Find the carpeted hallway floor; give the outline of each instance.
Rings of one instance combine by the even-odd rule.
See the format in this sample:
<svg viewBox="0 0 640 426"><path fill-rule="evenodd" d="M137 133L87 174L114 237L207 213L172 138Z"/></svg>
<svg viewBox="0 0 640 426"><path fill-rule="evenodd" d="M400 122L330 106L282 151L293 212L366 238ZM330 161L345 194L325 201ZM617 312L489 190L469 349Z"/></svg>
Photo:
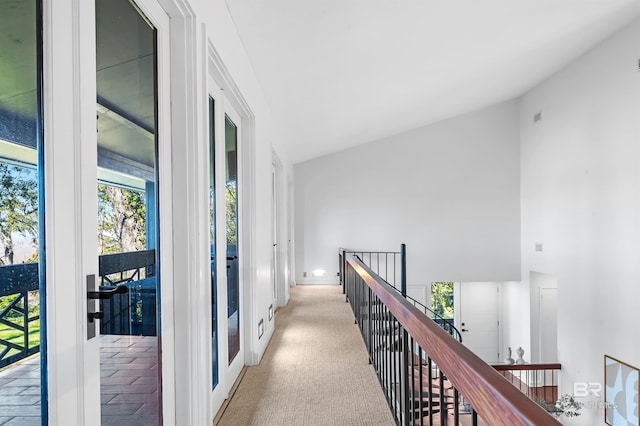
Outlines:
<svg viewBox="0 0 640 426"><path fill-rule="evenodd" d="M368 361L367 353L349 306L342 295L340 286L298 286L291 289L291 298L287 307L279 310L276 316L276 330L260 365L248 369L220 420L218 425L393 425L394 423L374 372Z"/></svg>

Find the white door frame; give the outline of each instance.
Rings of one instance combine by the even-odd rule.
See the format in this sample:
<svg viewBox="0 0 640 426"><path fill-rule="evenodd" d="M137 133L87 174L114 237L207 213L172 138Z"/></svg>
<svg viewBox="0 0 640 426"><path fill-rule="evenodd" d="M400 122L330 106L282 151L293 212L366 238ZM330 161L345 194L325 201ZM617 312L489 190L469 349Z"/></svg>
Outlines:
<svg viewBox="0 0 640 426"><path fill-rule="evenodd" d="M224 97L223 92L213 78L208 76L207 80L208 84L207 89L208 95L214 99L214 116L215 182L216 186L215 197L216 208L215 212L216 232L215 236L216 256L222 259L226 254L226 224L225 195L222 186L225 181L225 148L224 109ZM217 410L228 396L225 372L228 368L227 278L226 273L226 263L216 259L216 273L217 326L218 352L217 356L218 366L218 384L215 389L210 388L212 384L209 380L207 392L209 396L209 407L208 411L209 419L214 417ZM212 377L211 364L212 354L210 349L204 367L208 373L208 379ZM211 295L206 295L206 301L211 300ZM207 334L210 340L212 330ZM208 152L207 161L212 153Z"/></svg>
<svg viewBox="0 0 640 426"><path fill-rule="evenodd" d="M211 39L207 36L207 75L211 77L223 91L224 97L223 104L228 112L230 106L236 111L239 122L233 121L241 129L239 137L238 167L239 193L240 191L238 224L239 232L239 252L241 288L242 299L241 304L241 326L245 332L240 346L244 352L243 364L231 366L233 370L226 381L226 389L230 390L239 374L243 365L255 365L259 362L258 346L257 317L257 302L255 298L254 285L257 279L256 257L255 253L256 227L258 215L256 209L256 198L255 127L255 115L225 66L223 60L212 43ZM236 357L235 363L240 357Z"/></svg>
<svg viewBox="0 0 640 426"><path fill-rule="evenodd" d="M245 299L246 292L243 284L245 275L244 260L243 258L245 251L244 245L246 240L242 236L244 231L243 226L246 207L243 203L245 199L244 193L245 189L245 184L243 181L243 160L244 150L242 145L243 137L243 123L242 118L233 106L225 100L223 103L223 120L220 125L224 130L225 124L225 119L227 115L236 127L237 135L237 208L236 212L237 216L237 242L238 270L239 300L239 330L240 345L238 353L233 360L225 365L222 374L226 375L225 383L227 386L227 391L230 391L232 386L245 364L246 333L248 329L246 321L247 316L244 310L248 308ZM228 315L225 313L225 322L228 331ZM227 254L226 245L226 231L225 234L225 240L224 253ZM226 144L226 139L221 139L224 141L223 148ZM225 201L222 205L226 208L226 197ZM224 178L222 182L227 182ZM224 158L226 157L226 150Z"/></svg>
<svg viewBox="0 0 640 426"><path fill-rule="evenodd" d="M167 178L173 175L172 164L173 141L172 126L174 119L171 108L172 91L171 78L171 28L168 14L156 0L135 0L136 4L157 30L157 103L158 116L156 125L158 157L157 172L160 177L158 183L158 205L160 281L161 327L158 344L161 345L162 367L162 410L163 424L172 425L176 423L176 395L175 370L176 366L175 353L176 341L174 332L175 328L174 303L177 292L174 292L174 283L179 282L174 276L174 251L175 226L180 220L173 221L174 192L172 186L172 180Z"/></svg>
<svg viewBox="0 0 640 426"><path fill-rule="evenodd" d="M89 216L86 199L91 187L97 183L97 169L81 165L97 165L95 109L96 89L94 3L77 0L43 0L43 92L45 201L46 280L47 296L46 303L49 424L54 425L68 425L99 424L99 373L97 340L87 342L85 276L92 274L97 275L96 237L95 226L88 223Z"/></svg>

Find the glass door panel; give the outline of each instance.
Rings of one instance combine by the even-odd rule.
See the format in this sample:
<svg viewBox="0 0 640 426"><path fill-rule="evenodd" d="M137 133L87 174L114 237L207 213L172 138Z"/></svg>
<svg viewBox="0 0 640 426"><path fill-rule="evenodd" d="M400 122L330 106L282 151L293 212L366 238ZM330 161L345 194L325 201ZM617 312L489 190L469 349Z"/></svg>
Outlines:
<svg viewBox="0 0 640 426"><path fill-rule="evenodd" d="M97 199L99 290L112 296L100 300L100 311L105 314L100 323L101 417L103 425L135 424L162 424L161 389L160 301L159 250L158 228L157 113L156 30L138 8L127 0L96 0L96 42L98 145L97 164L98 168Z"/></svg>
<svg viewBox="0 0 640 426"><path fill-rule="evenodd" d="M46 358L44 256L44 214L42 158L41 64L40 5L38 1L0 2L0 126L0 424L14 424L38 425L47 423Z"/></svg>
<svg viewBox="0 0 640 426"><path fill-rule="evenodd" d="M228 359L230 365L240 350L240 299L238 245L238 157L238 128L229 117L225 115L225 134L226 192L226 221L227 251L228 329Z"/></svg>
<svg viewBox="0 0 640 426"><path fill-rule="evenodd" d="M215 101L210 96L209 101L209 133L210 137L209 142L209 202L210 224L210 233L209 237L210 247L211 289L211 309L212 331L212 390L216 387L219 381L218 358L217 292L216 259L216 224L215 181Z"/></svg>

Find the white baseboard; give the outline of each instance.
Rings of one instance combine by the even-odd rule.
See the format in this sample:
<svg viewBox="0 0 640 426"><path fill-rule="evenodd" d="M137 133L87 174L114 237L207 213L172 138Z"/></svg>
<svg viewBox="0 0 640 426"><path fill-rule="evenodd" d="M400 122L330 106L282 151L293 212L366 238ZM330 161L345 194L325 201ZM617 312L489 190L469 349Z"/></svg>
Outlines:
<svg viewBox="0 0 640 426"><path fill-rule="evenodd" d="M304 279L300 279L302 280L297 280L297 285L338 285L340 284L338 280L331 281L329 280L320 280Z"/></svg>

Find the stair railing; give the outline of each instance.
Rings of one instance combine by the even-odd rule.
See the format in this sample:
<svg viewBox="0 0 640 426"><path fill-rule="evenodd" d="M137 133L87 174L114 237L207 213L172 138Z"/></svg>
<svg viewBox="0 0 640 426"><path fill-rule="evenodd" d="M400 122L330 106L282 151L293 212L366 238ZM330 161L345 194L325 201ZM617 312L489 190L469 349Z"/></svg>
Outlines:
<svg viewBox="0 0 640 426"><path fill-rule="evenodd" d="M561 363L535 363L533 364L495 364L491 366L510 382L514 387L551 413L556 412L556 403L559 399L558 390L558 375L561 369Z"/></svg>
<svg viewBox="0 0 640 426"><path fill-rule="evenodd" d="M394 419L398 425L459 425L467 415L466 424L477 425L479 416L487 425L554 425L561 424L541 407L520 392L493 368L487 364L440 327L373 271L354 254L344 253L344 266L343 277L347 298L350 303L369 354L370 361L377 375Z"/></svg>
<svg viewBox="0 0 640 426"><path fill-rule="evenodd" d="M402 287L403 273L403 262L406 262L406 257L404 251L405 245L403 244L400 251L367 251L339 248L339 268L340 284L343 289L343 294L345 294L344 274L346 255L351 254L355 255L375 273L398 292L403 295ZM404 297L421 310L428 316L435 320L438 325L462 343L462 335L451 320L443 317L419 301L406 294L406 286L404 292Z"/></svg>

